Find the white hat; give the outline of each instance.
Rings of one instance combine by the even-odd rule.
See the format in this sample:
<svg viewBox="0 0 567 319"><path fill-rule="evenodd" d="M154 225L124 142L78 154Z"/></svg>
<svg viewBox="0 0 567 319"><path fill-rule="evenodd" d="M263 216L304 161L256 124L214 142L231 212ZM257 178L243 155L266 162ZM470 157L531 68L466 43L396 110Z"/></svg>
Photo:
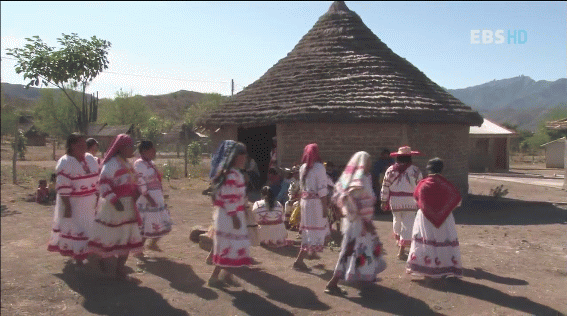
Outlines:
<svg viewBox="0 0 567 319"><path fill-rule="evenodd" d="M422 153L418 151L412 151L410 146L401 146L403 147L399 147L398 152L389 153L391 154L389 155L393 157L402 155L409 156L418 155L422 155Z"/></svg>

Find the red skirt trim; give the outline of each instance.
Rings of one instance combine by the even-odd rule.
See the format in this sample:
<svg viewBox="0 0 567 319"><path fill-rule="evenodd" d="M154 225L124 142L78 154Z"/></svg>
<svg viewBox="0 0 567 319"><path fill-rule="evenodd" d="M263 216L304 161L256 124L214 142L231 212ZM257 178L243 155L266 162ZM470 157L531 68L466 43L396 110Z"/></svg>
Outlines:
<svg viewBox="0 0 567 319"><path fill-rule="evenodd" d="M435 268L423 266L411 263L407 264L406 272L410 273L412 272L416 272L420 274L435 276L450 275L459 276L459 277L463 275L463 268L453 267L455 266L447 267Z"/></svg>
<svg viewBox="0 0 567 319"><path fill-rule="evenodd" d="M51 252L58 252L63 256L71 257L77 260L83 260L90 254L86 252L85 252L78 254L75 253L71 250L64 250L59 247L55 245L48 245L47 250Z"/></svg>
<svg viewBox="0 0 567 319"><path fill-rule="evenodd" d="M70 235L62 234L58 235L62 238L74 240L81 241L87 240L90 238L86 237L77 237ZM52 231L55 233L59 233L62 232L58 229L53 229Z"/></svg>
<svg viewBox="0 0 567 319"><path fill-rule="evenodd" d="M95 223L96 222L105 226L110 227L119 227L125 225L134 223L138 223L138 221L137 219L129 220L123 222L119 224L110 224L102 221L98 219L95 219Z"/></svg>
<svg viewBox="0 0 567 319"><path fill-rule="evenodd" d="M252 258L248 257L241 258L237 259L226 258L222 257L219 255L214 255L213 254L212 259L213 264L220 266L233 267L238 267L242 266L251 265L252 263Z"/></svg>
<svg viewBox="0 0 567 319"><path fill-rule="evenodd" d="M91 241L90 240L88 244L89 248L94 248L94 250L97 250L105 252L110 252L118 250L127 250L139 248L143 247L143 242L134 243L130 243L123 245L116 245L108 247L104 247L103 244L97 242Z"/></svg>
<svg viewBox="0 0 567 319"><path fill-rule="evenodd" d="M417 243L428 245L436 247L458 247L459 245L459 241L457 240L451 241L447 240L443 242L438 242L434 240L427 240L423 238L413 238L413 240Z"/></svg>

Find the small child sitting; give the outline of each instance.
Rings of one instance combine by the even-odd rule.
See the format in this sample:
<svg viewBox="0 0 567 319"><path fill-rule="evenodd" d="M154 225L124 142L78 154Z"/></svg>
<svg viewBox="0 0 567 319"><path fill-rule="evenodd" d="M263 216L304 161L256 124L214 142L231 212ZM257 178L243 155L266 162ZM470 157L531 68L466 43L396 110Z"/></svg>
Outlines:
<svg viewBox="0 0 567 319"><path fill-rule="evenodd" d="M56 184L57 174L53 173L54 174L51 174L49 183L48 187L49 195L49 201L55 201L56 197Z"/></svg>
<svg viewBox="0 0 567 319"><path fill-rule="evenodd" d="M42 204L47 204L49 201L49 190L47 187L47 181L45 180L40 180L36 194L36 202Z"/></svg>

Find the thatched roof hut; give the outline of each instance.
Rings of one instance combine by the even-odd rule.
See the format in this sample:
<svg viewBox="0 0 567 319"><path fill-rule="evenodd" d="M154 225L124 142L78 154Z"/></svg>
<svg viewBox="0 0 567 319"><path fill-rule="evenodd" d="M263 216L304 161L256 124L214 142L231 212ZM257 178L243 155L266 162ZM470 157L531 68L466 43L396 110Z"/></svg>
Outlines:
<svg viewBox="0 0 567 319"><path fill-rule="evenodd" d="M430 156L440 156L438 144L444 143L439 136L449 135L450 139L461 138L464 163L457 164L467 173L468 131L471 125L478 126L482 124L482 117L429 79L426 75L406 60L397 55L370 30L356 13L348 9L343 1L335 1L328 10L287 56L274 65L262 77L228 100L215 112L202 120L200 124L216 132L210 137L216 142L228 138L238 139L248 144L261 169L267 152L256 150L262 145L269 148L271 134L278 137L278 159L281 166L288 166L299 159L304 145L311 142L317 142L325 159L343 165L355 151L365 150L376 156L384 146L393 149L404 143L424 151L418 137L424 137L419 128L423 128L437 139L432 146L424 148L436 152L424 152ZM443 130L435 133L434 126ZM263 144L254 140L262 139Z"/></svg>

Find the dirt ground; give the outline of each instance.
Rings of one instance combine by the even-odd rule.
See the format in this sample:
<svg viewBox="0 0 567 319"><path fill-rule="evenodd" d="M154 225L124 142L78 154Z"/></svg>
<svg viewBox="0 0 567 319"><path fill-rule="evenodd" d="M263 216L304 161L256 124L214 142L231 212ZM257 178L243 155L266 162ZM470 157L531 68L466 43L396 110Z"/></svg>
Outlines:
<svg viewBox="0 0 567 319"><path fill-rule="evenodd" d="M311 272L297 272L290 268L298 251L298 246L270 250L262 247L252 247L252 255L260 263L252 267L239 269L237 279L242 286L222 290L208 288L206 282L213 268L203 263L207 253L189 240L189 233L195 225L210 225L211 213L210 199L200 194L207 185L205 178L172 179L164 185L175 224L173 231L160 242L164 252L147 252L148 260L140 263L133 257L126 264L141 283L137 284L101 279L97 268L89 265L80 271L67 262L68 258L46 251L54 207L24 201L25 195L33 193L38 179L45 178L53 171L55 162L50 159L49 147L30 149L27 161L19 163L19 185L12 185L10 153L2 144L1 231L1 315L367 315L567 315L567 206L553 203L566 202L567 192L558 189L490 180L470 179L470 197L455 212L464 269L463 280L428 284L420 280L413 280L403 272L405 263L396 259L396 248L393 240L391 215L379 215L374 222L384 245L388 267L380 276L381 281L369 287L346 286L347 297L330 296L323 292L326 283L331 277L338 253L338 248L326 249L317 260L308 260L307 264L313 268ZM490 189L502 184L510 192L503 200L487 196ZM518 169L549 172L537 165ZM289 239L296 239L297 233L289 232ZM64 152L58 149L58 157Z"/></svg>

